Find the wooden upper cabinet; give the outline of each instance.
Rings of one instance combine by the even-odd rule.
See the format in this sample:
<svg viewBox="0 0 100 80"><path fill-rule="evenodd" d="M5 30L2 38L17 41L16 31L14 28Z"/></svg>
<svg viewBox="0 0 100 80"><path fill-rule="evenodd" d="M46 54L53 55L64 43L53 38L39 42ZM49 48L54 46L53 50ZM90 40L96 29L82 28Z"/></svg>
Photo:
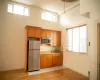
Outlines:
<svg viewBox="0 0 100 80"><path fill-rule="evenodd" d="M40 37L45 38L51 38L51 30L43 29L42 30L42 36Z"/></svg>
<svg viewBox="0 0 100 80"><path fill-rule="evenodd" d="M46 37L48 38L51 38L51 32L53 31L49 30L46 30L46 35L47 33Z"/></svg>
<svg viewBox="0 0 100 80"><path fill-rule="evenodd" d="M50 30L46 29L41 29L40 27L28 26L26 27L27 31L27 37L41 38L50 38L51 40L51 46L61 46L61 32L59 31Z"/></svg>
<svg viewBox="0 0 100 80"><path fill-rule="evenodd" d="M55 31L52 31L51 34L51 46L56 46L56 43L55 45L56 41Z"/></svg>
<svg viewBox="0 0 100 80"><path fill-rule="evenodd" d="M30 37L34 37L34 28L30 27L28 28L27 29L27 36Z"/></svg>
<svg viewBox="0 0 100 80"><path fill-rule="evenodd" d="M45 38L47 34L47 31L44 29L42 29L42 30L41 34L42 32L41 37L44 38Z"/></svg>
<svg viewBox="0 0 100 80"><path fill-rule="evenodd" d="M27 32L27 37L32 37L37 38L41 38L41 28L39 27L30 26L26 26Z"/></svg>
<svg viewBox="0 0 100 80"><path fill-rule="evenodd" d="M61 46L61 32L59 31L52 31L52 42L51 46Z"/></svg>
<svg viewBox="0 0 100 80"><path fill-rule="evenodd" d="M37 27L34 27L34 37L39 38L41 38L41 28Z"/></svg>
<svg viewBox="0 0 100 80"><path fill-rule="evenodd" d="M58 31L56 33L56 44L57 46L61 46L61 33L62 32Z"/></svg>
<svg viewBox="0 0 100 80"><path fill-rule="evenodd" d="M51 40L51 46L61 46L61 32L60 31L56 31L52 30L42 29L42 36L40 37L45 38L50 38Z"/></svg>

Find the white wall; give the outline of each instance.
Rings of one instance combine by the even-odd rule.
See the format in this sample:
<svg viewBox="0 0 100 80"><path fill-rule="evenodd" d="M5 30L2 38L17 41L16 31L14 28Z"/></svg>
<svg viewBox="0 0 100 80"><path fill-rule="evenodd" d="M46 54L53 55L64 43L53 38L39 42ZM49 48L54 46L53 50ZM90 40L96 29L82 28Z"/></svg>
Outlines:
<svg viewBox="0 0 100 80"><path fill-rule="evenodd" d="M60 30L60 25L56 22L52 22L46 21L41 19L41 14L42 10L41 9L35 8L31 6L29 6L30 8L30 16L26 17L27 16L22 16L8 13L7 10L7 5L8 1L6 0L1 0L0 3L0 71L11 70L15 69L19 69L24 68L25 54L25 40L26 36L25 27L24 29L25 25L27 25L36 26L48 29L59 30Z"/></svg>
<svg viewBox="0 0 100 80"><path fill-rule="evenodd" d="M80 14L80 5L76 7L75 7L67 12L66 13L66 18L69 23L69 24L64 26L67 28L73 27L84 24L85 23L86 24L88 19L84 17L83 18ZM63 13L60 17L62 18L64 14ZM65 16L64 15L64 17L65 17Z"/></svg>
<svg viewBox="0 0 100 80"><path fill-rule="evenodd" d="M70 25L69 23L64 29L63 27L63 31L62 35L63 33L62 39L63 37L63 46L64 58L63 62L65 67L69 68L82 74L86 76L88 76L89 66L89 60L88 53L84 54L77 53L73 52L66 51L66 36L67 38L66 33L66 28L74 27L77 26L85 24L89 23L88 22L87 23L88 19L81 16L80 13L80 6L78 6L74 8L66 13L66 19L69 21Z"/></svg>
<svg viewBox="0 0 100 80"><path fill-rule="evenodd" d="M80 8L82 14L87 13L85 12L90 12L90 17L88 21L88 41L92 42L91 43L91 45L92 46L88 47L89 60L90 60L89 64L90 62L89 66L90 64L90 80L97 80L97 23L99 23L100 21L100 0L81 0L80 3L81 4L82 4Z"/></svg>
<svg viewBox="0 0 100 80"><path fill-rule="evenodd" d="M67 30L63 29L63 40L64 44L63 42L64 48L64 66L65 66L81 73L82 74L87 76L88 75L88 71L90 71L90 80L97 80L97 23L100 23L100 0L80 0L80 12L78 8L77 10L74 9L68 12L66 18L70 21L70 25L66 27L72 26L70 27L75 26L82 24L85 24L83 23L87 24L88 32L88 42L92 43L90 44L92 45L88 46L88 51L87 55L83 55L76 53L77 54L69 52L66 51L65 38L66 31ZM88 13L86 12L90 12L90 18L87 18L80 16L83 15L84 13ZM77 15L74 14L76 13Z"/></svg>

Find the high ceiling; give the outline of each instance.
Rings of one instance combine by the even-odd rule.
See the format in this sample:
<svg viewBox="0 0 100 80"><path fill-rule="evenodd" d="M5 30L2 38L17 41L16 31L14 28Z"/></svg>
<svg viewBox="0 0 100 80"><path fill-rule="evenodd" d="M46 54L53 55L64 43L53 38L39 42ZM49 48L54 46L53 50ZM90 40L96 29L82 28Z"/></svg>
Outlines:
<svg viewBox="0 0 100 80"><path fill-rule="evenodd" d="M54 12L58 13L59 14L63 12L64 10L64 2L60 0L12 0L14 1L26 4L31 5L33 5L40 8ZM66 2L66 3L65 6L66 4L66 9L77 2L77 1L73 2L69 2L71 3Z"/></svg>

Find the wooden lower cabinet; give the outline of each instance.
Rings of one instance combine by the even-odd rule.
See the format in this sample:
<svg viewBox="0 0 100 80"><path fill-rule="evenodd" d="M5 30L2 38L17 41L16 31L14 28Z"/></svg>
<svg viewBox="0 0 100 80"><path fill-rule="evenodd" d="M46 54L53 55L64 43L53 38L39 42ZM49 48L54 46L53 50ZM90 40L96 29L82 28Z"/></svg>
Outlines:
<svg viewBox="0 0 100 80"><path fill-rule="evenodd" d="M59 53L55 53L57 54L53 54L53 66L59 66L63 64L63 54Z"/></svg>
<svg viewBox="0 0 100 80"><path fill-rule="evenodd" d="M40 68L45 68L52 67L52 55L50 54L41 54L40 57Z"/></svg>
<svg viewBox="0 0 100 80"><path fill-rule="evenodd" d="M43 68L47 68L57 66L61 66L63 63L63 54L59 53L54 53L50 54L41 54L40 57L40 68L42 69Z"/></svg>

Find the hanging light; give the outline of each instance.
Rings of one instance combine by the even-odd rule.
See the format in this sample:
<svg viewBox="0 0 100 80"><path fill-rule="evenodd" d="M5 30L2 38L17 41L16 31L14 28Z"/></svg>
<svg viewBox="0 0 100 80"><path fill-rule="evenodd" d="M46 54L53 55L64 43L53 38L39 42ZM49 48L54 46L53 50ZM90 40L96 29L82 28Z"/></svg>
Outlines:
<svg viewBox="0 0 100 80"><path fill-rule="evenodd" d="M66 4L65 6L66 2L67 1L63 0L64 4L64 11L60 18L60 22L62 26L66 26L70 24L66 17Z"/></svg>
<svg viewBox="0 0 100 80"><path fill-rule="evenodd" d="M65 6L66 8L65 4L65 0L64 1L64 13L66 13L65 10Z"/></svg>

